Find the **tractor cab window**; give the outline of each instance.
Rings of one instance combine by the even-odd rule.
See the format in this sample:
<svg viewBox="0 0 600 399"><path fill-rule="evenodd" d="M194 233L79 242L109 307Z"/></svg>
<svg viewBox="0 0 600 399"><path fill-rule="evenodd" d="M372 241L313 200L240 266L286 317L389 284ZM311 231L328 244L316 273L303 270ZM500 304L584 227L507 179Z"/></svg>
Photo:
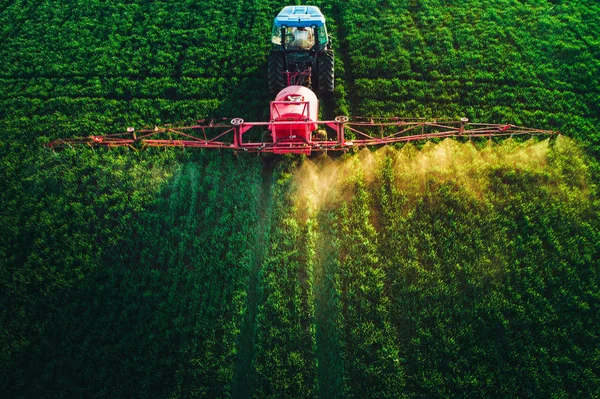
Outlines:
<svg viewBox="0 0 600 399"><path fill-rule="evenodd" d="M272 43L276 44L277 45L281 45L282 43L282 28L274 25L273 27L272 38ZM288 45L293 39L293 35L292 34L294 29L296 28L287 27L285 31L286 35L285 41Z"/></svg>
<svg viewBox="0 0 600 399"><path fill-rule="evenodd" d="M286 38L285 36L286 47L290 49L303 50L309 50L314 46L315 42L314 28L310 27L287 27L285 31ZM281 28L274 26L272 34L272 43L281 45L281 35L282 31Z"/></svg>
<svg viewBox="0 0 600 399"><path fill-rule="evenodd" d="M277 45L281 45L281 29L275 25L273 26L272 35L272 40L271 38L272 43Z"/></svg>
<svg viewBox="0 0 600 399"><path fill-rule="evenodd" d="M308 50L312 48L315 43L314 36L312 28L307 28L299 27L294 30L292 34L292 40L290 43L290 47L299 49Z"/></svg>
<svg viewBox="0 0 600 399"><path fill-rule="evenodd" d="M328 43L328 37L325 25L323 25L317 29L318 33L318 40L319 44L324 45Z"/></svg>

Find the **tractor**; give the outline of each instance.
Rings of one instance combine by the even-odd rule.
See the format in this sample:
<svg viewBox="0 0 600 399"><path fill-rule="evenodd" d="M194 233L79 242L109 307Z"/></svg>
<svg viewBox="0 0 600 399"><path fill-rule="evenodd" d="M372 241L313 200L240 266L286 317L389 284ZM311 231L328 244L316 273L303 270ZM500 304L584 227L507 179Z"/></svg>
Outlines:
<svg viewBox="0 0 600 399"><path fill-rule="evenodd" d="M274 47L270 53L268 61L268 81L271 94L275 94L288 86L306 86L321 95L333 94L334 86L334 53L331 47L331 38L327 33L324 16L317 6L287 6L274 18L271 41Z"/></svg>

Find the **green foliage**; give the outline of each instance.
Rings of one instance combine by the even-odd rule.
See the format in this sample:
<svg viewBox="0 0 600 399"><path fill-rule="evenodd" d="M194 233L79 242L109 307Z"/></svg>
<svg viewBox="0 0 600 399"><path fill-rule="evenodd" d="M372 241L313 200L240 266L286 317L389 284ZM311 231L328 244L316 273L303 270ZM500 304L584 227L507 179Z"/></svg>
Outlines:
<svg viewBox="0 0 600 399"><path fill-rule="evenodd" d="M310 247L309 247L310 227L295 217L293 203L288 196L290 178L289 174L282 173L276 182L273 192L274 202L267 255L260 272L261 290L262 296L257 317L257 340L255 352L255 388L252 397L261 398L292 397L299 398L316 398L315 382L316 378L315 334L313 320L314 314L311 281Z"/></svg>
<svg viewBox="0 0 600 399"><path fill-rule="evenodd" d="M389 321L390 300L385 293L385 272L380 264L380 257L376 248L377 233L370 221L370 208L369 197L362 176L358 175L353 183L354 197L350 204L343 204L338 215L340 226L340 274L346 348L346 359L351 397L397 397L403 390L404 380L399 357L399 349L395 342L395 335Z"/></svg>
<svg viewBox="0 0 600 399"><path fill-rule="evenodd" d="M443 117L465 116L476 122L504 122L559 130L565 135L552 142L459 143L448 141L343 156L338 159L282 157L273 165L253 155L183 150L67 149L56 154L42 146L53 139L225 116L264 121L267 115L266 65L272 19L287 2L265 0L249 2L148 1L106 2L95 0L16 2L0 3L0 319L0 397L236 397L377 398L420 397L600 397L599 313L600 203L597 190L599 144L600 8L596 1L484 1L408 0L315 2L325 14L336 53L335 114L370 116Z"/></svg>
<svg viewBox="0 0 600 399"><path fill-rule="evenodd" d="M598 123L600 96L598 79L600 66L598 32L600 12L596 3L589 1L551 3L547 2L501 0L485 1L463 1L459 5L440 0L392 1L384 3L346 2L341 15L345 38L345 68L352 77L346 87L353 115L391 115L407 117L467 117L476 122L510 123L554 129L587 142L597 154L598 138L594 128Z"/></svg>

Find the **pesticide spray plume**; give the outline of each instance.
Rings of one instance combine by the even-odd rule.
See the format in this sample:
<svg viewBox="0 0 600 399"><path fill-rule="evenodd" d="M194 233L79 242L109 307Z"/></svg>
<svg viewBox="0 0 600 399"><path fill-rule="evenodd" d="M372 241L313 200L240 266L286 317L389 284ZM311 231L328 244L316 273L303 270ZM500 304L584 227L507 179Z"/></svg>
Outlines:
<svg viewBox="0 0 600 399"><path fill-rule="evenodd" d="M581 150L578 145L568 138L560 136L553 140L548 139L542 140L532 139L522 142L511 139L507 139L497 143L492 141L480 146L472 142L461 142L451 139L445 139L438 143L426 142L420 150L410 142L398 149L387 145L374 151L364 148L354 156L350 156L334 159L325 154L313 159L308 159L293 173L298 191L296 197L298 201L303 201L314 212L326 205L335 206L341 201L349 201L353 195L353 181L359 180L368 186L375 184L386 161L392 163L394 183L398 189L404 192L410 197L416 198L426 190L428 182L451 183L460 187L466 192L478 199L482 199L490 188L489 175L495 170L505 170L517 173L536 172L547 174L553 180L575 180L571 184L576 184L579 189L585 189L589 178ZM572 167L570 159L577 165ZM577 167L577 171L569 170Z"/></svg>

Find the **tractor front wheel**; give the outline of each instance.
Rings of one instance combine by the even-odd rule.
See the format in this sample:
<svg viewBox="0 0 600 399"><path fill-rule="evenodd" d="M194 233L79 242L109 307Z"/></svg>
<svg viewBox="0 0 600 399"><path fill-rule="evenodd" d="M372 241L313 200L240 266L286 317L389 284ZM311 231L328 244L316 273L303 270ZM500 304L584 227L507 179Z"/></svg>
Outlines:
<svg viewBox="0 0 600 399"><path fill-rule="evenodd" d="M275 94L284 88L286 84L285 80L284 71L284 56L283 52L277 51L271 51L268 62L268 78L269 90L271 94Z"/></svg>
<svg viewBox="0 0 600 399"><path fill-rule="evenodd" d="M333 93L334 89L334 52L331 50L325 50L319 54L317 59L318 65L318 85L320 93Z"/></svg>

